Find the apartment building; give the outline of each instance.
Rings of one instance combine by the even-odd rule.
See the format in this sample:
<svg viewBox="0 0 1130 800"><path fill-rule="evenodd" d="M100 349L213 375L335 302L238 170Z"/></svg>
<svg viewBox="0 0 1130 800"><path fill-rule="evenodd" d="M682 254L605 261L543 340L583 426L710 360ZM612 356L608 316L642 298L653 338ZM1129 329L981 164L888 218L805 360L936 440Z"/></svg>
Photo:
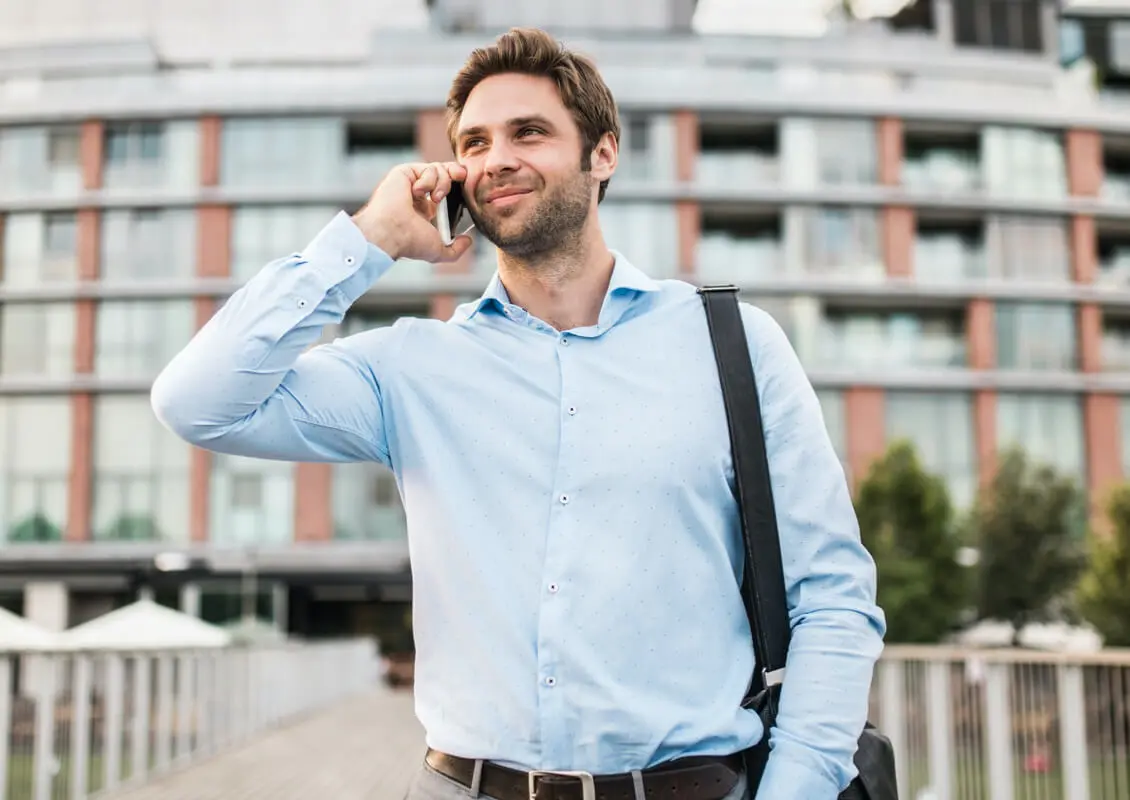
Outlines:
<svg viewBox="0 0 1130 800"><path fill-rule="evenodd" d="M261 613L300 633L367 629L410 597L405 521L393 476L377 465L288 464L211 455L174 439L151 415L147 391L156 373L231 293L268 261L302 247L338 209L357 209L390 164L449 156L441 108L448 82L468 51L511 24L544 24L598 60L621 104L621 167L600 210L609 242L655 277L735 283L783 324L818 390L835 446L853 482L892 439L909 436L964 510L992 469L999 449L1014 443L1076 477L1096 499L1130 466L1130 319L1130 107L1119 102L1117 81L1095 80L1080 58L1096 40L1050 1L918 0L890 20L834 21L821 39L694 32L691 0L603 0L572 11L548 2L480 0L204 3L174 10L162 3L43 0L32 9L0 10L0 602L61 628L132 596L142 585L213 620L237 616L249 591ZM479 242L459 265L399 262L326 339L417 314L442 318L483 290L494 267L490 243ZM1105 59L1130 53L1110 16Z"/></svg>

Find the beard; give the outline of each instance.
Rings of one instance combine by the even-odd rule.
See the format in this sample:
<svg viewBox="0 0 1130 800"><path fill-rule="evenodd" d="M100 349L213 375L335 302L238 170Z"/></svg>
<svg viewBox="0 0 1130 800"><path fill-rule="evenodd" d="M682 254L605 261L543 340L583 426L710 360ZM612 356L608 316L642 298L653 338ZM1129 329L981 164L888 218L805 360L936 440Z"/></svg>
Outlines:
<svg viewBox="0 0 1130 800"><path fill-rule="evenodd" d="M579 172L544 193L533 208L526 211L527 220L516 225L511 222L521 209L512 207L495 210L482 199L498 185L480 186L475 210L468 205L468 211L477 231L506 255L526 259L565 249L573 242L579 240L592 203L592 187L586 171ZM535 191L540 187L530 186Z"/></svg>

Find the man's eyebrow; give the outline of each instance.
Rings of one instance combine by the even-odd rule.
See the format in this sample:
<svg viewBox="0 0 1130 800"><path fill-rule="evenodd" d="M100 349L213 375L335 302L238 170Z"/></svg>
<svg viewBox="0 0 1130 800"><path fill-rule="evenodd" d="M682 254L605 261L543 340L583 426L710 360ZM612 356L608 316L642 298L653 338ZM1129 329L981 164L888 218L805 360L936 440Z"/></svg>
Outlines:
<svg viewBox="0 0 1130 800"><path fill-rule="evenodd" d="M518 128L526 125L535 124L549 128L553 127L551 122L546 118L539 115L530 115L512 118L505 124L510 128ZM484 134L486 130L485 126L474 126L463 129L457 133L457 139L462 140L471 136Z"/></svg>

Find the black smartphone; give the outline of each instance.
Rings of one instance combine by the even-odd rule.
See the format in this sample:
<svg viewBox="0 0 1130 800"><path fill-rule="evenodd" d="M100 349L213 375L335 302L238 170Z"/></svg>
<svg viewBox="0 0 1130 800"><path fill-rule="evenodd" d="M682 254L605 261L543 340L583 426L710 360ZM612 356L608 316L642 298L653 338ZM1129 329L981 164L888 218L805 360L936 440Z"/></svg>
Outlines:
<svg viewBox="0 0 1130 800"><path fill-rule="evenodd" d="M436 220L438 229L445 245L450 245L453 241L458 232L466 211L464 200L463 189L461 182L453 181L449 191L440 201Z"/></svg>

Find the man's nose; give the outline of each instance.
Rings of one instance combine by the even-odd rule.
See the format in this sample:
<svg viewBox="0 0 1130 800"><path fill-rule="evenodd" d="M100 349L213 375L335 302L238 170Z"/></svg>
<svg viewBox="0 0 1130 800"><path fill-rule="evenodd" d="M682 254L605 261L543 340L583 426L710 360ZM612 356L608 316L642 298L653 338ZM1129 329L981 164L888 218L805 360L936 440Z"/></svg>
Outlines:
<svg viewBox="0 0 1130 800"><path fill-rule="evenodd" d="M502 140L493 142L486 156L483 164L484 172L493 177L515 170L518 166L515 150L507 141Z"/></svg>

